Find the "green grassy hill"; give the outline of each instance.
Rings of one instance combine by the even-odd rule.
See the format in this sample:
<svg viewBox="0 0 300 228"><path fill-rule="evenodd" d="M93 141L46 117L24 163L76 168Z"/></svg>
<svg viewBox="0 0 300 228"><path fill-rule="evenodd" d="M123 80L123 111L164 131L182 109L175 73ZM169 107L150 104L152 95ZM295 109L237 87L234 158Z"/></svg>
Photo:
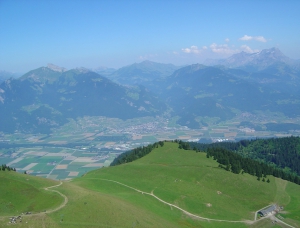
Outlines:
<svg viewBox="0 0 300 228"><path fill-rule="evenodd" d="M64 200L57 193L50 191L43 190L46 187L51 186L59 184L59 182L48 179L40 178L28 175L22 174L17 173L12 171L0 171L0 216L11 215L15 215L27 212L37 213L43 211L50 209L55 208L61 204Z"/></svg>
<svg viewBox="0 0 300 228"><path fill-rule="evenodd" d="M257 223L244 222L254 220L255 211L274 203L284 206L284 211L281 215L285 222L295 227L300 227L300 186L274 177L269 177L270 183L259 181L254 177L247 174L234 174L219 168L217 162L210 158L206 158L205 153L199 153L178 149L178 143L166 143L163 147L156 148L149 154L144 157L133 162L117 166L99 169L88 173L84 177L77 178L70 182L65 182L55 189L67 196L68 200L67 204L59 210L52 213L42 213L24 217L22 224L16 224L16 227L63 227L208 227L274 227L269 219L260 219ZM190 216L180 210L176 206L200 217L197 218ZM159 201L155 196L166 202L175 205L171 206ZM6 220L0 218L0 224L7 224ZM63 198L57 194L63 202ZM37 182L42 180L37 178Z"/></svg>

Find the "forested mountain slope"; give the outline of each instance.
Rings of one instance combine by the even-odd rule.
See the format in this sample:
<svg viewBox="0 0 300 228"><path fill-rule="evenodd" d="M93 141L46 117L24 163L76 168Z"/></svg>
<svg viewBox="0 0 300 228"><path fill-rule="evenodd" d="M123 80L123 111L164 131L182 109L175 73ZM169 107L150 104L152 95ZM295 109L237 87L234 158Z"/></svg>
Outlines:
<svg viewBox="0 0 300 228"><path fill-rule="evenodd" d="M260 139L250 140L243 140L239 142L224 142L208 144L190 143L191 147L194 147L200 150L206 151L211 148L221 148L229 150L237 153L245 157L257 160L262 161L268 164L273 164L280 168L285 169L289 173L294 173L300 176L300 137L285 137L283 138Z"/></svg>
<svg viewBox="0 0 300 228"><path fill-rule="evenodd" d="M50 133L52 128L57 127L67 122L69 118L75 118L85 116L101 116L114 117L122 119L127 119L137 117L158 115L163 113L166 109L166 105L146 89L142 87L138 87L132 88L119 85L104 77L91 71L84 69L74 69L69 71L53 69L48 67L42 67L26 74L18 79L10 79L4 82L0 86L0 108L1 116L0 121L1 131L11 133L17 131L21 131L31 133L41 132L42 133Z"/></svg>

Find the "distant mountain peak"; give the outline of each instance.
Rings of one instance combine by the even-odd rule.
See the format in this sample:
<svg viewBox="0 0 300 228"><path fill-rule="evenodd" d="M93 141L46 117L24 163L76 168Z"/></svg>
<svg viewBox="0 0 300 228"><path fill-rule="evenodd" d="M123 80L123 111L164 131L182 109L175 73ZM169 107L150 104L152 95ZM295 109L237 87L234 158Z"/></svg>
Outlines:
<svg viewBox="0 0 300 228"><path fill-rule="evenodd" d="M88 69L83 67L79 67L81 68L75 68L75 72L76 71L80 73L87 73L91 71L91 70Z"/></svg>
<svg viewBox="0 0 300 228"><path fill-rule="evenodd" d="M129 85L143 85L147 87L148 86L153 82L153 80L161 79L165 77L170 76L172 73L180 67L178 67L172 64L159 63L148 60L146 60L139 63L135 63L121 68L116 71L112 74L110 76L111 79L118 83Z"/></svg>
<svg viewBox="0 0 300 228"><path fill-rule="evenodd" d="M156 62L154 62L149 60L145 60L140 63L152 64Z"/></svg>
<svg viewBox="0 0 300 228"><path fill-rule="evenodd" d="M258 53L263 57L266 57L274 59L278 61L286 62L290 60L290 59L283 54L278 48L272 47L274 48L266 49L265 49Z"/></svg>
<svg viewBox="0 0 300 228"><path fill-rule="evenodd" d="M59 72L64 72L68 70L66 68L60 67L50 63L48 63L47 66L47 68L51 69L51 70Z"/></svg>
<svg viewBox="0 0 300 228"><path fill-rule="evenodd" d="M174 65L169 63L169 64L164 63L160 63L148 60L145 60L139 63L132 64L131 66L142 67L151 67L155 68L160 67L167 67L165 66L169 67L178 68Z"/></svg>
<svg viewBox="0 0 300 228"><path fill-rule="evenodd" d="M291 64L293 63L293 60L292 60L283 54L278 48L274 47L269 49L264 49L258 52L252 53L248 53L243 51L239 53L237 53L225 59L213 61L212 60L206 61L207 66L208 65L222 65L231 68L246 68L250 69L262 70L272 65L280 63Z"/></svg>

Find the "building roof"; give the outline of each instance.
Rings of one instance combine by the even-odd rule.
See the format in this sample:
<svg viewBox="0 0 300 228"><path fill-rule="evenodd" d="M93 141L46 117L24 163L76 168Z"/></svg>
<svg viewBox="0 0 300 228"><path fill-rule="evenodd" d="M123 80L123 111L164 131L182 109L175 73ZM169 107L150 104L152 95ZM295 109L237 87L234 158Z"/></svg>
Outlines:
<svg viewBox="0 0 300 228"><path fill-rule="evenodd" d="M271 213L276 210L276 205L271 205L271 206L260 211L258 212L260 213L264 216L269 215L267 214Z"/></svg>

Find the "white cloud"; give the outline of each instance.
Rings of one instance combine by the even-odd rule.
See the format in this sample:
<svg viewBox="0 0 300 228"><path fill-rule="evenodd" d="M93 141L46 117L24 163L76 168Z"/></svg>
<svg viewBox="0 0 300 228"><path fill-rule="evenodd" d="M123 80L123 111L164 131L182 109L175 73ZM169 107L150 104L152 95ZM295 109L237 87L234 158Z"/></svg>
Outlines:
<svg viewBox="0 0 300 228"><path fill-rule="evenodd" d="M186 53L192 53L199 54L200 52L200 51L197 46L192 46L189 48L183 48L182 51Z"/></svg>
<svg viewBox="0 0 300 228"><path fill-rule="evenodd" d="M260 51L257 49L252 49L248 46L247 45L243 45L240 47L241 51L244 51L248 53L255 53Z"/></svg>
<svg viewBox="0 0 300 228"><path fill-rule="evenodd" d="M212 52L220 54L224 54L228 55L229 54L233 54L237 52L238 52L238 50L232 49L226 44L223 44L219 45L215 43L214 43L210 45L210 47L212 51Z"/></svg>
<svg viewBox="0 0 300 228"><path fill-rule="evenodd" d="M207 48L208 47L204 46L203 47L199 49L197 46L194 45L189 48L182 48L182 51L185 53L189 53L198 54L202 53L200 52L207 49Z"/></svg>
<svg viewBox="0 0 300 228"><path fill-rule="evenodd" d="M199 47L194 45L190 47L181 49L182 52L188 54L195 54L194 57L198 56L197 57L197 60L198 59L205 56L205 57L214 58L224 58L243 51L249 53L256 53L260 51L261 50L256 49L252 49L250 46L246 45L237 46L228 44L230 43L224 43L222 44L212 43L211 45L207 46L202 46L200 49ZM179 56L180 56L180 52L173 52L174 55ZM249 38L249 36L245 37L250 40L254 38ZM229 38L224 41L228 40L228 42L229 42ZM190 55L191 58L194 55ZM187 57L187 55L184 56Z"/></svg>
<svg viewBox="0 0 300 228"><path fill-rule="evenodd" d="M241 40L248 41L253 39L253 37L246 35L245 35L242 37L238 39Z"/></svg>
<svg viewBox="0 0 300 228"><path fill-rule="evenodd" d="M244 35L243 37L239 38L239 40L248 41L253 40L261 42L267 42L267 40L262 36L252 36Z"/></svg>
<svg viewBox="0 0 300 228"><path fill-rule="evenodd" d="M227 38L226 37L225 42L229 42L230 40L231 39Z"/></svg>
<svg viewBox="0 0 300 228"><path fill-rule="evenodd" d="M240 48L234 48L234 46L230 46L227 44L221 44L219 45L215 43L214 43L210 45L211 51L218 54L225 55L230 55L241 52L242 51L249 53L255 53L260 51L256 49L251 49L249 46L245 45L240 46Z"/></svg>
<svg viewBox="0 0 300 228"><path fill-rule="evenodd" d="M267 40L262 36L258 36L253 38L257 41L263 42L267 42Z"/></svg>

